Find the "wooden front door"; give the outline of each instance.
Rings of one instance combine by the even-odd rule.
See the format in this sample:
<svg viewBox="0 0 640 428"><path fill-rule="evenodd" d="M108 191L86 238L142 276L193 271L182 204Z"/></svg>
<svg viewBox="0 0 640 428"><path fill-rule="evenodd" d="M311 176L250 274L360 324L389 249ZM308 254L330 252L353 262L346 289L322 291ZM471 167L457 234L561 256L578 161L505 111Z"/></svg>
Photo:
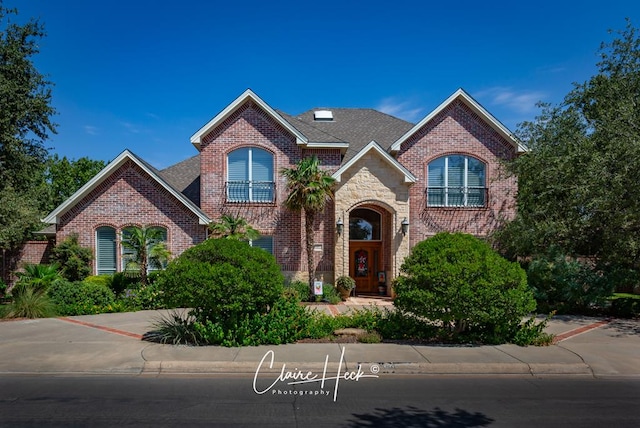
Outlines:
<svg viewBox="0 0 640 428"><path fill-rule="evenodd" d="M378 289L378 280L377 273L382 270L382 255L381 250L382 246L381 242L361 241L352 241L350 244L350 260L349 264L350 268L350 276L355 280L356 284L355 294L366 293L377 293Z"/></svg>

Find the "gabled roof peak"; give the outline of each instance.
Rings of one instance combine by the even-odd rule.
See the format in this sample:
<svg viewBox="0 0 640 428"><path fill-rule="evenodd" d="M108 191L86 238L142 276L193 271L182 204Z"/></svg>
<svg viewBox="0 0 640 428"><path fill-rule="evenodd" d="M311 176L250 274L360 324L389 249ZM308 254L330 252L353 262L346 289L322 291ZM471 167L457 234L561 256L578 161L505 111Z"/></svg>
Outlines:
<svg viewBox="0 0 640 428"><path fill-rule="evenodd" d="M506 140L512 144L519 153L526 151L524 147L515 137L512 132L508 129L463 89L459 88L450 96L425 117L395 142L393 144L390 149L391 152L396 152L400 150L402 144L422 128L448 106L457 100L461 101L489 125L493 129Z"/></svg>
<svg viewBox="0 0 640 428"><path fill-rule="evenodd" d="M202 138L227 118L248 101L252 101L262 109L287 130L296 137L297 144L306 144L307 138L299 131L289 123L280 115L257 95L251 89L247 89L237 98L194 134L190 139L191 143L199 150L202 142Z"/></svg>

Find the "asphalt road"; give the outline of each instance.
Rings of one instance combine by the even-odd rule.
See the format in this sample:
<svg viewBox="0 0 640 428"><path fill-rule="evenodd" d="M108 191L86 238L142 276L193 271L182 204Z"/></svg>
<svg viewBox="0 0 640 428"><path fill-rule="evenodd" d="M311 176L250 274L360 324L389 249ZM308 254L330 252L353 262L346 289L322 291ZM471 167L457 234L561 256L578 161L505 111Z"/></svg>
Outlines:
<svg viewBox="0 0 640 428"><path fill-rule="evenodd" d="M320 384L301 384L290 388L282 382L270 389L257 386L264 394L254 392L253 377L228 376L202 378L88 377L0 376L0 427L99 426L222 426L301 427L442 427L454 426L477 427L640 427L640 379L596 379L584 377L539 378L525 377L486 377L388 376L341 383L334 401L335 381L326 381L324 395L313 395L320 389Z"/></svg>

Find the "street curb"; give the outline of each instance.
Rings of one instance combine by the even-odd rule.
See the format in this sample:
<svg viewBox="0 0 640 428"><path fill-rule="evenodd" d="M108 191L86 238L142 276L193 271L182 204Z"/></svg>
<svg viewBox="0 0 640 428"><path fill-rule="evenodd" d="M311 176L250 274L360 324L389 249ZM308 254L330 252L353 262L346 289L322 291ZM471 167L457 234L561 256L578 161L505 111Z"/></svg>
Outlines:
<svg viewBox="0 0 640 428"><path fill-rule="evenodd" d="M486 364L466 363L388 363L381 365L377 363L360 363L360 370L367 375L373 374L378 376L391 375L510 375L531 376L554 375L582 375L593 376L593 370L585 363L562 364L547 363L541 364L513 363L490 363ZM255 375L259 364L252 362L215 362L193 361L146 361L142 370L142 375L209 375L222 374ZM321 375L325 369L324 363L295 362L287 362L286 371L295 370L308 371ZM260 367L260 375L280 375L283 369L282 365L278 365L271 369L267 366ZM358 366L353 364L344 364L339 367L341 373L358 371ZM326 373L335 376L339 368L337 363L329 363L326 368Z"/></svg>

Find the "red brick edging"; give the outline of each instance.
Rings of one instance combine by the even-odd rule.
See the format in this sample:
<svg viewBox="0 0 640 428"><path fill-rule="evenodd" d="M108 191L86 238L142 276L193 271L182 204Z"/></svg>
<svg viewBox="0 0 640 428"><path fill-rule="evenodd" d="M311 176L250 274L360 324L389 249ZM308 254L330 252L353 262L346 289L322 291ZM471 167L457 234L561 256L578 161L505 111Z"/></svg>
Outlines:
<svg viewBox="0 0 640 428"><path fill-rule="evenodd" d="M102 326L95 324L78 320L65 317L59 317L60 320L80 325L105 331L111 333L117 334L128 337L134 338L140 340L142 339L142 335L121 330L113 328Z"/></svg>
<svg viewBox="0 0 640 428"><path fill-rule="evenodd" d="M609 323L611 320L604 320L584 326L583 326L555 336L553 342L555 344L559 342L570 338L580 334L600 327Z"/></svg>

